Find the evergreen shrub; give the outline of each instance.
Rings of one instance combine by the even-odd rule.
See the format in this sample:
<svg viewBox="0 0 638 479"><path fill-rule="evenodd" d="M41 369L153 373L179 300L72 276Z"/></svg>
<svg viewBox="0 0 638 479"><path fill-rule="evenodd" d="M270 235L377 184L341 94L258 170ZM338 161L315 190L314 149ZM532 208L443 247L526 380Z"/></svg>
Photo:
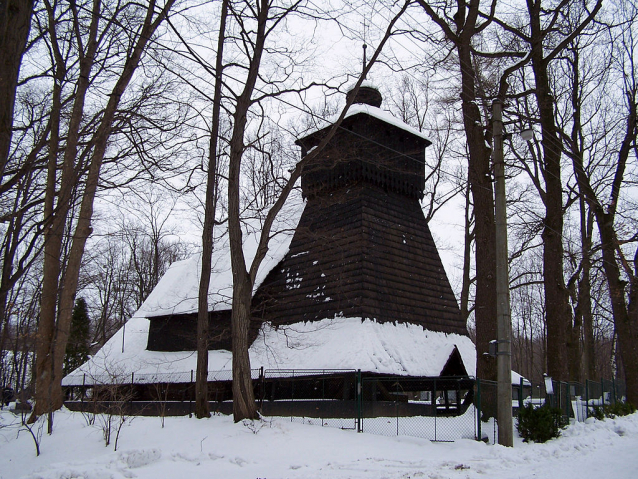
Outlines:
<svg viewBox="0 0 638 479"><path fill-rule="evenodd" d="M590 410L588 416L588 417L592 417L598 420L604 420L605 418L605 412L603 407L599 406L593 406Z"/></svg>
<svg viewBox="0 0 638 479"><path fill-rule="evenodd" d="M560 435L560 430L565 428L569 422L568 418L564 417L561 409L552 407L545 405L541 407L535 408L531 403L519 410L518 416L517 429L521 437L527 442L531 441L539 443L545 442Z"/></svg>
<svg viewBox="0 0 638 479"><path fill-rule="evenodd" d="M593 407L589 417L593 417L599 420L602 420L606 418L610 418L612 419L618 416L624 416L635 413L636 409L631 403L623 402L617 402L612 405L605 406L603 407L599 406Z"/></svg>

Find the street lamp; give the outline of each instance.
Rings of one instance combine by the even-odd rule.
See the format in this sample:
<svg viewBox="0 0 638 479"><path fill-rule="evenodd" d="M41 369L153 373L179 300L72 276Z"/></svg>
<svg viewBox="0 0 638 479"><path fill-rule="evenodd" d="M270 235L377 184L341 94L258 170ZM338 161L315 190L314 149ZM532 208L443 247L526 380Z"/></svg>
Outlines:
<svg viewBox="0 0 638 479"><path fill-rule="evenodd" d="M532 140L533 138L533 131L531 128L527 128L527 129L521 131L520 134L521 138L526 142L528 142Z"/></svg>

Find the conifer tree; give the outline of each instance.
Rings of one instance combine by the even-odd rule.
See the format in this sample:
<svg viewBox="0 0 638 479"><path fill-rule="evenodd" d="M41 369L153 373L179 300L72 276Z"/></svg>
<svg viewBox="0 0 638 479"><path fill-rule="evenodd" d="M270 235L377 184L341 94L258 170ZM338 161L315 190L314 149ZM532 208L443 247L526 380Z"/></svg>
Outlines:
<svg viewBox="0 0 638 479"><path fill-rule="evenodd" d="M90 321L86 301L80 297L76 301L72 314L71 325L64 363L64 375L67 375L88 360L89 356L89 347Z"/></svg>

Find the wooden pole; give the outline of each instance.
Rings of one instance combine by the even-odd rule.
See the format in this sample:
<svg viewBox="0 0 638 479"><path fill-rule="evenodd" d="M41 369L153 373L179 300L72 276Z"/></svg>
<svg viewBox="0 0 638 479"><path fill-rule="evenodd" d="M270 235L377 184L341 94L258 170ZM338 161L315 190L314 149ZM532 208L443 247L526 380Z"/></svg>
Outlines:
<svg viewBox="0 0 638 479"><path fill-rule="evenodd" d="M492 108L493 135L494 139L493 162L495 181L495 215L496 237L496 280L497 302L497 371L498 377L497 402L498 441L500 445L513 447L512 410L511 361L511 327L508 264L507 227L503 148L503 129L501 103L498 99L493 101Z"/></svg>

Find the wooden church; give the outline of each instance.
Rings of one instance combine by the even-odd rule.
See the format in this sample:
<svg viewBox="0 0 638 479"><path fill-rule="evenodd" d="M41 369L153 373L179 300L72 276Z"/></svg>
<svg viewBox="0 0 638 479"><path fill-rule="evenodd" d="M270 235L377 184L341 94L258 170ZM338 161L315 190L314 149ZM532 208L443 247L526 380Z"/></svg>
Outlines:
<svg viewBox="0 0 638 479"><path fill-rule="evenodd" d="M415 378L469 377L474 373L475 352L420 204L425 186L425 149L432 143L423 135L381 109L381 93L371 86L362 86L335 136L313 161L305 165L301 180L304 207L288 246L263 273L252 299L251 365L273 369L359 369L364 375ZM172 267L138 313L148 325L139 333L147 335L145 350L129 352L131 364L138 360L140 370L152 370L152 361L178 364L175 354L182 352L192 355L196 347L196 300L186 294L176 299L166 299L167 292L175 292L191 281L196 291L198 263L186 261ZM230 353L230 303L221 299L209 308L211 364L218 364L214 358ZM330 126L298 138L302 159L322 141ZM303 348L290 348L290 331L302 331ZM262 396L275 397L276 373L270 385L263 385ZM346 391L350 386L336 377L337 391ZM462 386L469 400L472 384L466 378ZM217 390L226 398L231 388L217 384ZM287 389L279 380L278 392ZM322 334L321 339L312 344L312 338ZM448 388L460 388L458 380ZM284 331L285 341L276 335Z"/></svg>

